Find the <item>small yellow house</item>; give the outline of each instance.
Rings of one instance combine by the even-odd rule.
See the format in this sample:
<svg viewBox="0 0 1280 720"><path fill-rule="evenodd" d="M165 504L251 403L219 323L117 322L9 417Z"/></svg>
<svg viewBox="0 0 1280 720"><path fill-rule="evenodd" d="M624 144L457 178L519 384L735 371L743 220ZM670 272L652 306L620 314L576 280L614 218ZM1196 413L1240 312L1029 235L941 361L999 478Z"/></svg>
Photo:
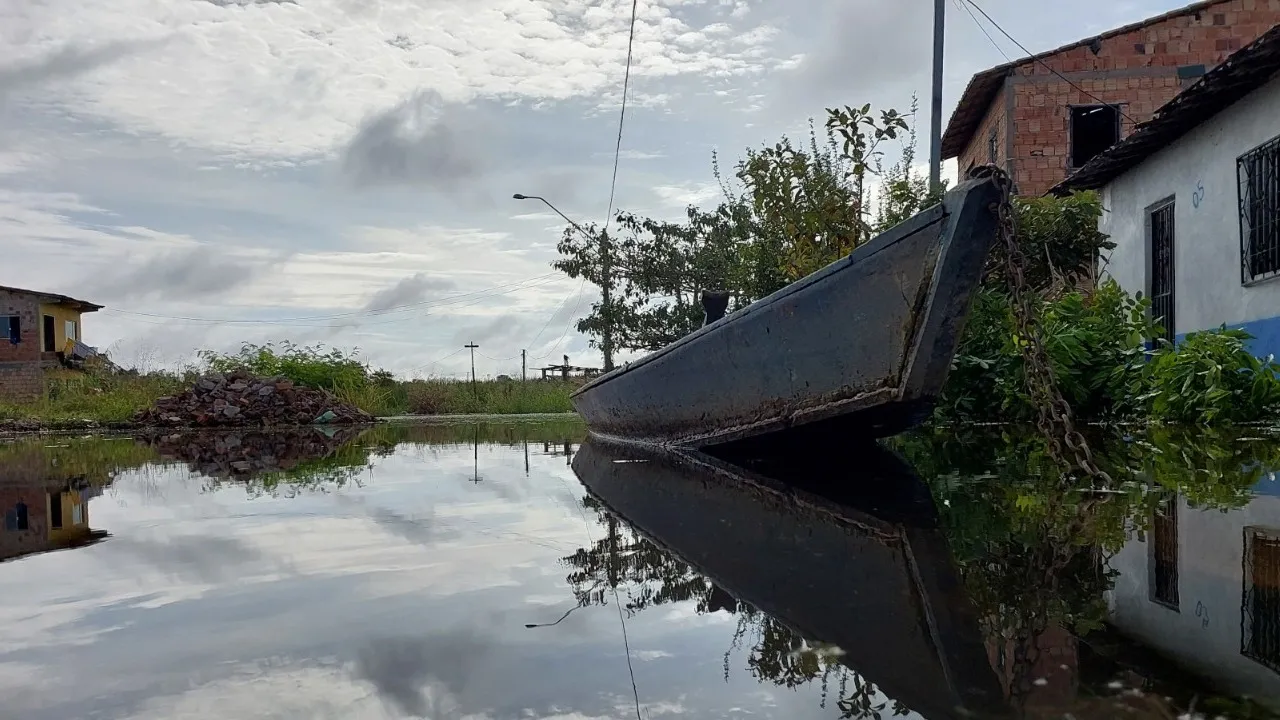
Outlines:
<svg viewBox="0 0 1280 720"><path fill-rule="evenodd" d="M0 286L0 399L22 402L35 400L44 393L43 366L55 366L71 357L76 343L83 339L82 314L100 310L103 306L58 294Z"/></svg>

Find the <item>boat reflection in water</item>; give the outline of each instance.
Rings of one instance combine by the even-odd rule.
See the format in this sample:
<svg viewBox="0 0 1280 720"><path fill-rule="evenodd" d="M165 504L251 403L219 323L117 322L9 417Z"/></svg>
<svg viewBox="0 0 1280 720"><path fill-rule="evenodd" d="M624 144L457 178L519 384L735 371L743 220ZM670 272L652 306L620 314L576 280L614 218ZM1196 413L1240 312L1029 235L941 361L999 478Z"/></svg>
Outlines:
<svg viewBox="0 0 1280 720"><path fill-rule="evenodd" d="M1151 655L1108 629L1094 630L1086 642L1059 622L1076 595L1101 601L1107 584L1072 586L1078 576L1107 577L1095 553L1025 547L1025 562L1008 562L1042 578L1041 587L1018 590L1023 607L1006 607L991 579L1009 571L984 567L1000 556L978 554L961 566L952 555L952 543L961 541L973 556L973 538L950 537L926 484L899 455L875 443L840 450L850 461L839 470L828 451L725 460L690 451L659 451L590 440L574 458L573 469L589 492L587 506L605 515L609 535L566 560L576 571L568 577L581 604L612 602L611 590L624 583L623 606L633 612L665 602L696 601L699 613L726 610L739 616L738 638L753 636L748 667L760 679L793 688L811 680L838 687L835 705L840 717L887 717L915 713L929 719L973 717L1173 718L1206 697L1202 680L1143 659ZM1179 677L1178 687L1150 680ZM630 543L620 522L636 531Z"/></svg>
<svg viewBox="0 0 1280 720"><path fill-rule="evenodd" d="M872 444L857 456L870 492L857 493L855 484L842 484L850 493L831 498L777 478L696 454L653 454L637 449L587 442L574 460L573 469L592 495L611 512L713 582L709 608L729 606L723 592L778 620L799 638L839 648L838 660L889 697L929 718L959 717L962 709L996 715L1002 708L1003 694L987 662L987 652L971 606L966 601L926 487L897 456Z"/></svg>

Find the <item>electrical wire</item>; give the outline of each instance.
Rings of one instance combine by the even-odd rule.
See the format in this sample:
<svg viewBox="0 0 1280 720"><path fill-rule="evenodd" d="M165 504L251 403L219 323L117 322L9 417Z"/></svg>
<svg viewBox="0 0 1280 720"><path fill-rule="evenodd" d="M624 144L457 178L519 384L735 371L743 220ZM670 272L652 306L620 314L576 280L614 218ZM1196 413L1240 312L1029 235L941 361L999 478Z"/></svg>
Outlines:
<svg viewBox="0 0 1280 720"><path fill-rule="evenodd" d="M617 138L610 193L607 213L603 225L605 231L607 231L612 214L612 210L615 197L617 176L619 164L624 121L625 121L630 72L632 63L634 38L638 4L638 0L633 0L632 5L629 33L627 56L625 69Z"/></svg>
<svg viewBox="0 0 1280 720"><path fill-rule="evenodd" d="M972 9L962 0L954 0L954 4L959 8L964 10L971 18L980 31L986 36L989 41L1005 59L1007 63L1012 63L1013 59L1004 50L994 39L974 13Z"/></svg>
<svg viewBox="0 0 1280 720"><path fill-rule="evenodd" d="M441 357L433 361L421 365L411 369L411 372L415 372L429 366L435 365L456 355L462 352L467 348L461 347L448 354Z"/></svg>
<svg viewBox="0 0 1280 720"><path fill-rule="evenodd" d="M557 351L566 338L569 331L573 326L573 318L577 313L581 305L581 300L583 295L583 291L586 281L585 276L580 283L578 291L578 300L572 313L568 324L559 340L544 354L530 358L537 360L546 358Z"/></svg>
<svg viewBox="0 0 1280 720"><path fill-rule="evenodd" d="M1026 47L1010 34L985 11L972 0L961 0L976 10L994 27L1002 34L1021 49L1027 55L1028 59L1040 65L1074 89L1103 105L1114 108L1117 113L1137 126L1138 122L1124 112L1123 108L1117 104L1108 102L1085 90L1073 82L1060 72L1029 51Z"/></svg>

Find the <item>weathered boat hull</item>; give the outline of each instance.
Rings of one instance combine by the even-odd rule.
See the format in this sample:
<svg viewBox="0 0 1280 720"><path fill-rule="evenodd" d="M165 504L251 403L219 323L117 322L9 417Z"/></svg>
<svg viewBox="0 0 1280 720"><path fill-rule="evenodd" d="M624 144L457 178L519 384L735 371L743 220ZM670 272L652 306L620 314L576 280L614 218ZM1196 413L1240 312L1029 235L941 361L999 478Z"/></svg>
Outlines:
<svg viewBox="0 0 1280 720"><path fill-rule="evenodd" d="M899 458L878 447L859 448L858 471L844 471L841 477L766 477L695 452L606 444L594 439L583 445L572 467L589 492L613 514L735 598L765 612L805 638L837 645L844 652L841 662L875 684L884 693L929 718L1002 716L1009 710L988 659L976 616L963 590L926 487ZM796 487L823 485L840 494L839 500Z"/></svg>
<svg viewBox="0 0 1280 720"><path fill-rule="evenodd" d="M837 262L699 330L658 351L592 381L573 394L572 401L594 435L645 443L704 447L818 423L837 422L873 436L893 435L918 423L930 411L943 386L968 309L997 229L993 206L1000 200L1000 187L994 179L968 181L948 193L943 202L893 228Z"/></svg>

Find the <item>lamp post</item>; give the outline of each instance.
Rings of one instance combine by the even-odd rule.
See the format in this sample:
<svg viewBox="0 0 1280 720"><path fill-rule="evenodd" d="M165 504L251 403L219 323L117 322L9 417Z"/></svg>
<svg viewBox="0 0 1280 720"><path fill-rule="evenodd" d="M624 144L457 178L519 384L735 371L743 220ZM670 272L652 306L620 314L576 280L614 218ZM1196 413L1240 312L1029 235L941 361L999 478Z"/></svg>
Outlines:
<svg viewBox="0 0 1280 720"><path fill-rule="evenodd" d="M613 371L613 337L611 296L612 270L611 246L606 229L598 236L601 267L601 278L603 321L603 328L601 342L605 372ZM585 231L581 226L558 209L551 202L540 196L530 196L517 193L512 196L516 200L539 200L567 222L590 241L598 239Z"/></svg>

